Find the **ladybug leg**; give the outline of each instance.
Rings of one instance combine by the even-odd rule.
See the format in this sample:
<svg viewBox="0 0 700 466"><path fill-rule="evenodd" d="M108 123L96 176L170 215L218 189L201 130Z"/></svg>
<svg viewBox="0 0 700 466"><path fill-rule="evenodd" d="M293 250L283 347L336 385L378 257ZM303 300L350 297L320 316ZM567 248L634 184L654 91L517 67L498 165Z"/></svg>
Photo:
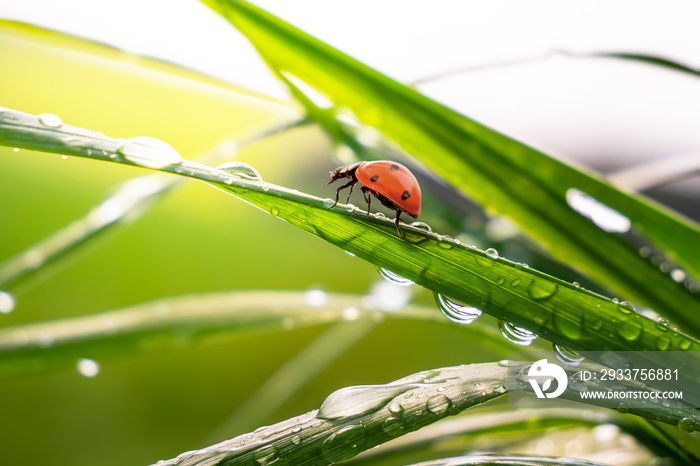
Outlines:
<svg viewBox="0 0 700 466"><path fill-rule="evenodd" d="M367 216L371 215L370 214L371 202L371 195L365 187L363 186L362 188L363 196L368 205Z"/></svg>
<svg viewBox="0 0 700 466"><path fill-rule="evenodd" d="M335 202L331 208L331 209L335 207L339 201L339 197L340 191L348 187L349 185L351 188L350 193L352 193L352 191L356 182L355 180L350 180L348 183L342 186L337 189L335 198ZM349 199L349 194L348 197Z"/></svg>
<svg viewBox="0 0 700 466"><path fill-rule="evenodd" d="M354 189L355 183L354 183L350 186L350 190L347 196L346 200L346 204L348 203L352 193Z"/></svg>
<svg viewBox="0 0 700 466"><path fill-rule="evenodd" d="M398 234L400 238L402 238L402 234L399 226L399 222L402 221L400 218L401 211L397 209L396 211L397 213L395 222Z"/></svg>

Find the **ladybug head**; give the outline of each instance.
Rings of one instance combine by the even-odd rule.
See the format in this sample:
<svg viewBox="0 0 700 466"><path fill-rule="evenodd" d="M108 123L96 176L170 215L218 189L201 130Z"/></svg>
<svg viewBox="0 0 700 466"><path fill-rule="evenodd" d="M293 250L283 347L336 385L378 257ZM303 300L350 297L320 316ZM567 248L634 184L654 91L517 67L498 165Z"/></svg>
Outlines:
<svg viewBox="0 0 700 466"><path fill-rule="evenodd" d="M355 172L363 162L360 162L353 164L339 167L332 171L330 171L330 181L326 184L330 184L339 179L343 178L347 178L356 180Z"/></svg>

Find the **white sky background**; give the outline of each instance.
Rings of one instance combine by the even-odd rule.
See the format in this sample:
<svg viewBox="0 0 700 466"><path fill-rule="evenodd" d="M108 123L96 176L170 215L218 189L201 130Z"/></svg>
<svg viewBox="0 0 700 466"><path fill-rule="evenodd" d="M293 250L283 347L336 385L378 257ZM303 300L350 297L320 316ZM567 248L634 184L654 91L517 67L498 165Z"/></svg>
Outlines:
<svg viewBox="0 0 700 466"><path fill-rule="evenodd" d="M487 125L553 153L609 169L624 167L630 163L700 152L700 78L643 64L599 59L574 59L552 53L561 50L580 53L594 51L643 53L673 59L700 69L700 2L693 0L652 1L612 0L586 1L536 0L473 1L469 0L415 1L363 0L348 2L321 0L256 0L252 2L399 81L408 82L456 69L473 69L420 87L427 94ZM23 21L93 39L136 53L163 59L278 97L287 95L243 36L197 0L0 0L0 17Z"/></svg>

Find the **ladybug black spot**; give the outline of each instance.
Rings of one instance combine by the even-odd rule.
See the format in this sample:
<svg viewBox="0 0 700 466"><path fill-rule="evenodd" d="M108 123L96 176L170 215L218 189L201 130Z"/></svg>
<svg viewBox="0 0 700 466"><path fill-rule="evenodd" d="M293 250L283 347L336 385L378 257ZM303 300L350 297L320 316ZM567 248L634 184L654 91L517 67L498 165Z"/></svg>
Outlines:
<svg viewBox="0 0 700 466"><path fill-rule="evenodd" d="M378 175L373 175L370 179L371 182L376 182L378 179L379 178Z"/></svg>
<svg viewBox="0 0 700 466"><path fill-rule="evenodd" d="M411 193L407 190L402 193L401 199L404 200L408 199L411 195Z"/></svg>
<svg viewBox="0 0 700 466"><path fill-rule="evenodd" d="M399 165L395 164L393 164L390 166L390 170L393 171L397 171L399 169Z"/></svg>

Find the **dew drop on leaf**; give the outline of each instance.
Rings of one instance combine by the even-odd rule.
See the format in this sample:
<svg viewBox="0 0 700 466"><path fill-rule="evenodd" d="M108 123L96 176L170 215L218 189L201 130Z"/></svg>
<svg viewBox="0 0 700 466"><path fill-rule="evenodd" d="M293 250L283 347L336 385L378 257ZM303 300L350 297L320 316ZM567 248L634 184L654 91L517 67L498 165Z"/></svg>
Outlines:
<svg viewBox="0 0 700 466"><path fill-rule="evenodd" d="M117 149L117 153L126 159L138 165L143 167L156 169L183 162L183 158L173 147L161 140L155 138L142 136L131 138L127 140Z"/></svg>
<svg viewBox="0 0 700 466"><path fill-rule="evenodd" d="M514 344L521 346L529 346L538 336L538 335L526 329L517 326L512 323L501 320L499 320L499 327L504 338Z"/></svg>
<svg viewBox="0 0 700 466"><path fill-rule="evenodd" d="M459 303L438 293L434 293L435 299L443 315L453 322L460 324L470 324L483 314L480 309Z"/></svg>
<svg viewBox="0 0 700 466"><path fill-rule="evenodd" d="M38 119L41 124L47 127L56 128L60 128L63 124L62 120L57 115L49 113L43 113L38 116Z"/></svg>

